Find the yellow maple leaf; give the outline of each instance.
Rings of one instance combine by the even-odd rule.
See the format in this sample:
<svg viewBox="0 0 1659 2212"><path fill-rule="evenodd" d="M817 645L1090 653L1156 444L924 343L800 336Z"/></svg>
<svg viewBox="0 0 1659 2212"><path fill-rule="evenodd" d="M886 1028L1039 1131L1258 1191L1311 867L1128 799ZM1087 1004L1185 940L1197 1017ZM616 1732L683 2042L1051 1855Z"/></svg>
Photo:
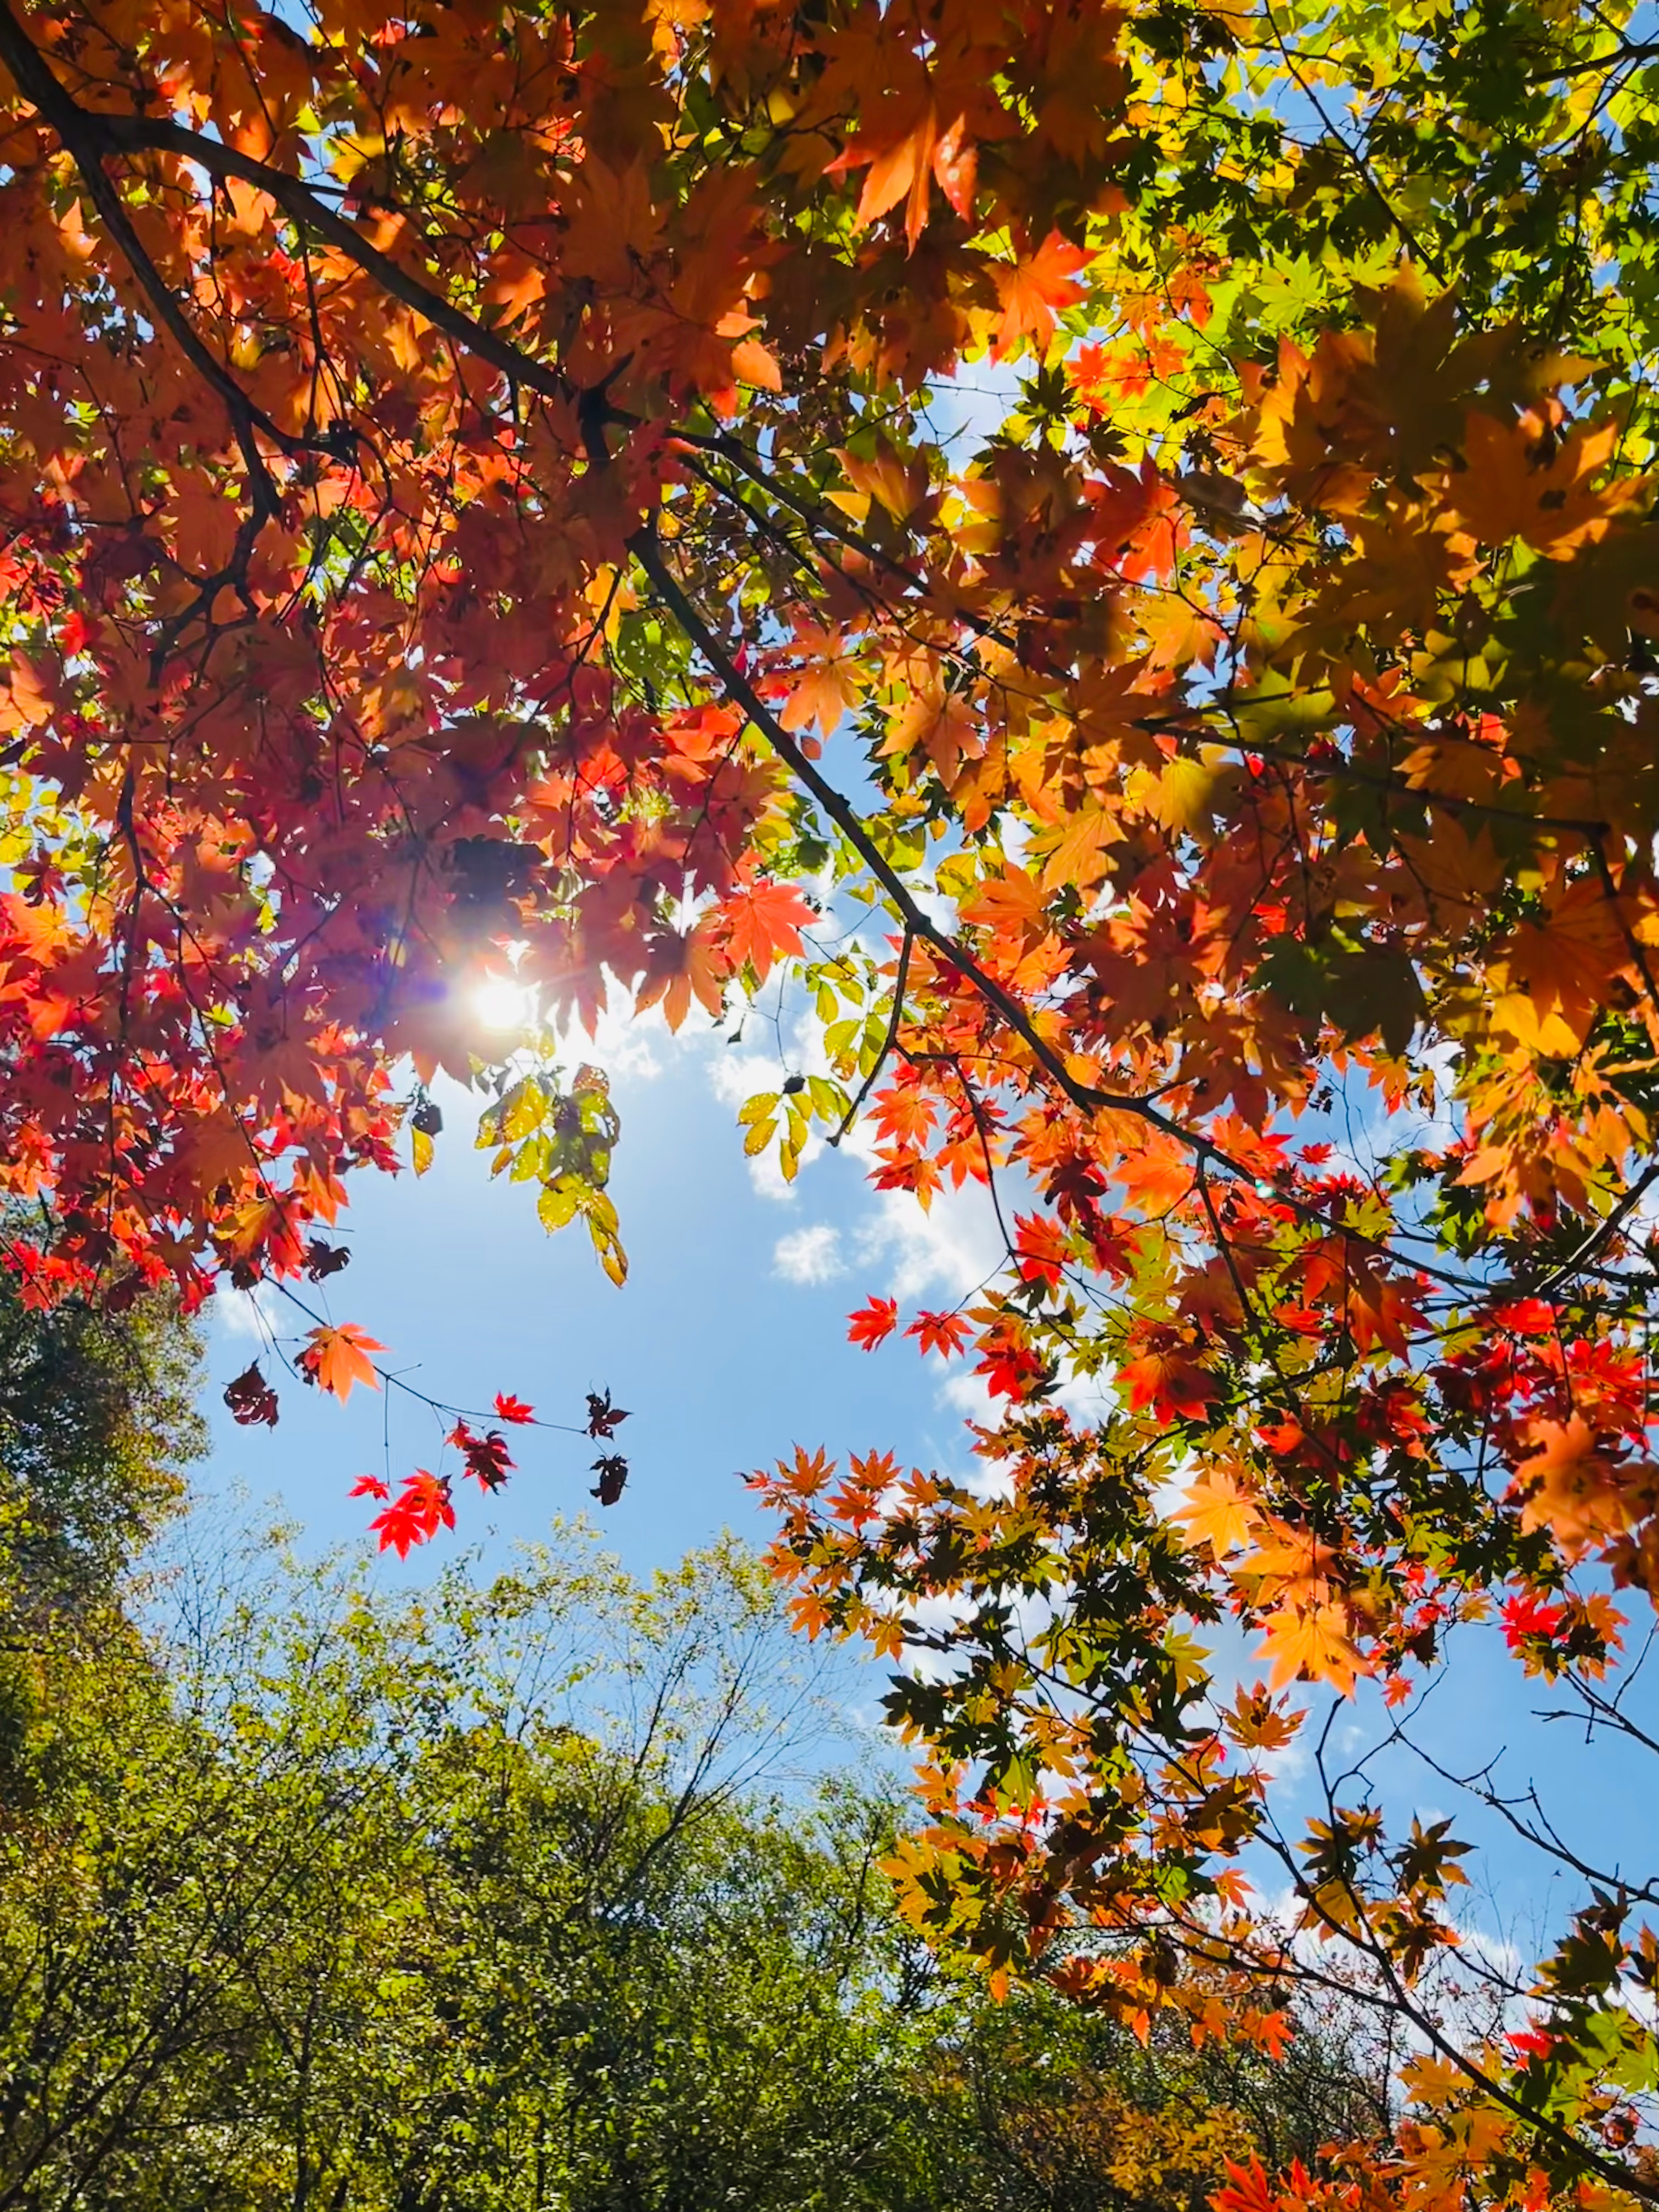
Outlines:
<svg viewBox="0 0 1659 2212"><path fill-rule="evenodd" d="M1092 893L1107 875L1106 848L1123 841L1125 834L1115 811L1098 806L1080 808L1067 817L1057 832L1048 832L1033 842L1033 852L1043 851L1042 884L1048 891L1073 884L1085 893Z"/></svg>
<svg viewBox="0 0 1659 2212"><path fill-rule="evenodd" d="M1576 1052L1607 1000L1610 983L1629 958L1616 908L1597 882L1582 878L1569 884L1541 922L1520 923L1501 945L1491 971L1502 993L1502 1018L1520 1042L1546 1048Z"/></svg>
<svg viewBox="0 0 1659 2212"><path fill-rule="evenodd" d="M1544 425L1534 413L1510 423L1475 410L1468 418L1464 443L1467 468L1453 478L1449 490L1458 512L1481 540L1494 546L1517 536L1540 552L1559 557L1604 534L1613 515L1641 498L1647 487L1642 479L1625 477L1597 489L1592 480L1616 451L1620 427L1612 422L1575 428L1550 452Z"/></svg>
<svg viewBox="0 0 1659 2212"><path fill-rule="evenodd" d="M1212 664L1223 633L1213 616L1176 590L1148 593L1138 610L1138 622L1148 644L1147 666L1153 671Z"/></svg>

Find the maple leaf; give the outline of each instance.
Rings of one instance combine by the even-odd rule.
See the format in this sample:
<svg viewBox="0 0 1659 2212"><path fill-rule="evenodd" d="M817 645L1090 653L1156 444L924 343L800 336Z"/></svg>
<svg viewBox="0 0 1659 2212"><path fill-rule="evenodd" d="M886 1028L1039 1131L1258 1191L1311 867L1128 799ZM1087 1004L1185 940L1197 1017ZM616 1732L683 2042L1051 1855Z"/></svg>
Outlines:
<svg viewBox="0 0 1659 2212"><path fill-rule="evenodd" d="M1265 1622L1261 1656L1272 1660L1271 1686L1276 1688L1294 1679L1328 1682L1346 1696L1352 1694L1363 1662L1349 1636L1346 1613L1340 1604L1327 1602L1304 1606L1285 1605L1274 1611Z"/></svg>
<svg viewBox="0 0 1659 2212"><path fill-rule="evenodd" d="M358 1382L372 1389L380 1389L380 1376L370 1355L386 1348L356 1325L347 1323L337 1327L318 1326L308 1332L305 1347L297 1357L295 1364L307 1378L343 1401L349 1398L352 1387Z"/></svg>
<svg viewBox="0 0 1659 2212"><path fill-rule="evenodd" d="M222 1395L234 1420L243 1425L261 1425L276 1427L279 1418L278 1397L264 1376L256 1360L231 1381Z"/></svg>
<svg viewBox="0 0 1659 2212"><path fill-rule="evenodd" d="M928 475L923 462L906 459L883 438L872 457L846 448L838 449L836 457L849 482L857 488L866 508L872 498L897 522L914 522L928 495Z"/></svg>
<svg viewBox="0 0 1659 2212"><path fill-rule="evenodd" d="M1020 1276L1028 1282L1040 1282L1057 1289L1072 1259L1069 1237L1059 1224L1042 1218L1015 1215L1017 1259Z"/></svg>
<svg viewBox="0 0 1659 2212"><path fill-rule="evenodd" d="M839 630L823 628L798 615L794 619L793 647L804 665L790 680L791 690L778 719L786 729L802 730L815 726L828 737L862 697L866 680L860 665L843 652L844 641Z"/></svg>
<svg viewBox="0 0 1659 2212"><path fill-rule="evenodd" d="M1507 1601L1501 1611L1504 1637L1510 1651L1517 1651L1529 1638L1553 1638L1566 1616L1564 1606L1549 1603L1534 1592L1525 1592Z"/></svg>
<svg viewBox="0 0 1659 2212"><path fill-rule="evenodd" d="M621 1423L630 1418L629 1411L614 1406L609 1389L602 1393L588 1392L586 1399L586 1433L591 1438L602 1439L611 1437Z"/></svg>
<svg viewBox="0 0 1659 2212"><path fill-rule="evenodd" d="M732 373L747 383L774 392L782 391L782 374L775 356L761 341L750 337L741 339L733 346L731 358Z"/></svg>
<svg viewBox="0 0 1659 2212"><path fill-rule="evenodd" d="M963 918L982 925L998 934L1020 941L1046 933L1048 926L1042 882L1022 869L1009 867L999 875L982 880L962 905Z"/></svg>
<svg viewBox="0 0 1659 2212"><path fill-rule="evenodd" d="M1200 1417L1219 1394L1219 1385L1185 1347L1176 1346L1163 1351L1153 1350L1122 1364L1117 1372L1130 1407L1137 1409L1151 1407L1162 1422Z"/></svg>
<svg viewBox="0 0 1659 2212"><path fill-rule="evenodd" d="M508 1473L514 1466L501 1431L493 1430L479 1436L464 1419L450 1432L447 1441L462 1453L465 1463L463 1470L465 1476L477 1482L481 1489L490 1493L502 1486Z"/></svg>
<svg viewBox="0 0 1659 2212"><path fill-rule="evenodd" d="M379 1478L366 1474L357 1478L348 1495L353 1498L363 1496L383 1501L391 1497L389 1484Z"/></svg>
<svg viewBox="0 0 1659 2212"><path fill-rule="evenodd" d="M932 1312L922 1310L904 1334L919 1339L922 1353L936 1351L947 1358L961 1352L972 1334L972 1324L966 1316L954 1312Z"/></svg>
<svg viewBox="0 0 1659 2212"><path fill-rule="evenodd" d="M496 1393L494 1401L494 1409L500 1419L509 1423L521 1425L533 1423L536 1418L532 1407L525 1401L509 1394Z"/></svg>
<svg viewBox="0 0 1659 2212"><path fill-rule="evenodd" d="M1505 2031L1504 2041L1526 2060L1547 2058L1560 2039L1548 2031L1534 2029Z"/></svg>
<svg viewBox="0 0 1659 2212"><path fill-rule="evenodd" d="M731 969L731 957L718 915L705 915L686 933L662 930L652 943L648 975L636 994L635 1004L640 1012L661 1002L670 1029L678 1030L689 1013L693 994L711 1015L718 1016L724 1007L725 983Z"/></svg>
<svg viewBox="0 0 1659 2212"><path fill-rule="evenodd" d="M441 1528L454 1528L455 1518L448 1482L424 1469L418 1469L404 1479L397 1498L369 1523L381 1550L394 1549L400 1559L406 1557L410 1549L434 1538Z"/></svg>
<svg viewBox="0 0 1659 2212"><path fill-rule="evenodd" d="M757 983L765 981L776 958L800 954L802 948L800 931L817 918L799 890L791 884L762 879L741 885L727 896L716 910L729 957L735 966L752 965Z"/></svg>
<svg viewBox="0 0 1659 2212"><path fill-rule="evenodd" d="M891 758L923 752L948 787L957 782L964 760L978 756L985 749L982 732L971 700L961 692L930 684L911 690L896 715L890 721L882 752Z"/></svg>
<svg viewBox="0 0 1659 2212"><path fill-rule="evenodd" d="M1546 427L1534 415L1505 424L1482 410L1468 416L1463 440L1468 467L1452 486L1458 509L1478 536L1493 544L1517 536L1540 550L1559 555L1605 532L1611 517L1641 495L1642 480L1626 476L1597 490L1592 480L1612 455L1619 435L1616 425L1578 426L1549 452L1543 434Z"/></svg>
<svg viewBox="0 0 1659 2212"><path fill-rule="evenodd" d="M1000 362L1029 337L1036 352L1044 350L1054 331L1058 313L1076 304L1082 293L1075 282L1076 273L1087 264L1088 256L1083 250L1068 243L1058 231L1050 231L1036 252L1010 265L996 264L993 271L1004 312L992 353L993 359Z"/></svg>
<svg viewBox="0 0 1659 2212"><path fill-rule="evenodd" d="M349 1247L330 1245L319 1237L308 1239L305 1248L305 1270L307 1280L317 1284L343 1271L350 1262L351 1254Z"/></svg>
<svg viewBox="0 0 1659 2212"><path fill-rule="evenodd" d="M1293 1740L1305 1713L1283 1711L1283 1700L1276 1705L1267 1685L1259 1683L1250 1691L1240 1686L1232 1706L1224 1710L1221 1717L1229 1735L1243 1747L1271 1751L1282 1749Z"/></svg>
<svg viewBox="0 0 1659 2212"><path fill-rule="evenodd" d="M1653 1470L1624 1462L1608 1439L1598 1434L1582 1414L1576 1412L1564 1423L1542 1417L1532 1425L1532 1440L1538 1448L1516 1467L1514 1491L1522 1499L1521 1524L1523 1530L1547 1529L1566 1559L1579 1559L1597 1541L1622 1534L1631 1525L1641 1480Z"/></svg>
<svg viewBox="0 0 1659 2212"><path fill-rule="evenodd" d="M1195 1542L1206 1543L1218 1558L1244 1548L1249 1542L1259 1521L1255 1504L1230 1470L1218 1466L1211 1469L1184 1492L1186 1502L1173 1516L1185 1527Z"/></svg>
<svg viewBox="0 0 1659 2212"><path fill-rule="evenodd" d="M1228 2179L1227 2185L1215 2192L1212 2199L1216 2212L1281 2212L1277 2194L1270 2186L1267 2175L1258 2160L1253 2158L1248 2166L1237 2165L1230 2159L1224 2161Z"/></svg>
<svg viewBox="0 0 1659 2212"><path fill-rule="evenodd" d="M619 1501L628 1480L629 1468L628 1460L620 1455L608 1454L597 1458L592 1463L592 1469L600 1478L589 1494L596 1498L603 1507L608 1507Z"/></svg>
<svg viewBox="0 0 1659 2212"><path fill-rule="evenodd" d="M966 221L971 209L977 167L975 149L965 137L965 116L959 114L941 129L936 101L926 93L902 104L880 131L867 131L851 142L829 167L831 174L869 164L854 218L860 225L870 225L902 200L907 201L905 230L907 244L912 253L928 219L928 176L935 176L953 210Z"/></svg>
<svg viewBox="0 0 1659 2212"><path fill-rule="evenodd" d="M867 1351L875 1349L897 1326L898 1310L896 1299L878 1297L872 1295L865 1307L849 1316L848 1340Z"/></svg>

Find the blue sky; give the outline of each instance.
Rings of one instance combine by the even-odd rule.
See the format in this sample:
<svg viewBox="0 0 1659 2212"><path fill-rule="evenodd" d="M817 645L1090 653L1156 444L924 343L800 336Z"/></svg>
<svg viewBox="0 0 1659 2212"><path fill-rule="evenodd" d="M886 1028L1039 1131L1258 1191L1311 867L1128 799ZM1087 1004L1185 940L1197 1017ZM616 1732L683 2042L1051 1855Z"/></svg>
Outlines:
<svg viewBox="0 0 1659 2212"><path fill-rule="evenodd" d="M788 1190L769 1165L744 1162L734 1106L776 1076L776 1061L704 1030L675 1039L651 1017L594 1053L609 1065L623 1126L612 1179L631 1268L621 1290L606 1281L579 1225L550 1238L535 1219L534 1186L492 1183L471 1139L480 1101L453 1089L441 1093L447 1122L426 1178L357 1176L342 1231L354 1255L349 1269L307 1297L335 1320L357 1322L388 1347L387 1362L434 1396L483 1410L499 1389L518 1394L549 1420L580 1421L587 1389L608 1389L632 1414L618 1437L634 1470L623 1501L602 1516L605 1536L634 1571L666 1563L726 1526L757 1540L767 1528L738 1478L799 1442L842 1452L878 1443L931 1462L963 1463L960 1413L943 1365L906 1347L868 1356L846 1343L846 1315L873 1290L950 1304L989 1266L996 1250L982 1193L946 1199L927 1220L907 1201L872 1193L858 1158L817 1148ZM274 1501L320 1544L362 1533L374 1508L347 1496L358 1474L392 1473L435 1462L439 1426L429 1411L400 1395L355 1391L347 1407L280 1376L282 1420L276 1431L239 1429L219 1401L223 1382L263 1348L249 1300L222 1298L210 1322L213 1446L208 1486L246 1485L258 1502ZM550 1515L586 1510L593 1447L582 1437L517 1430L520 1472L488 1503L467 1485L461 1507L470 1533L538 1534ZM283 1337L309 1325L276 1297L264 1310Z"/></svg>

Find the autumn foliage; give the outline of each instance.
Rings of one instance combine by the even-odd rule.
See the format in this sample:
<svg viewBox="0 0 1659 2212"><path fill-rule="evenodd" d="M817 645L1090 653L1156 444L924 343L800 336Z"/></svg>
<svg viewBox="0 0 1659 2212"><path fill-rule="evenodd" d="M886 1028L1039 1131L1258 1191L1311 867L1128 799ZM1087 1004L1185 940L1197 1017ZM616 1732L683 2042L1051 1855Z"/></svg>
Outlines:
<svg viewBox="0 0 1659 2212"><path fill-rule="evenodd" d="M966 1363L997 1403L975 1481L802 1452L763 1479L804 1623L951 1663L898 1676L893 1715L927 1749L933 1824L902 1871L921 1923L1143 2021L1161 2007L1273 2048L1283 1984L1357 1961L1421 2039L1394 2163L1281 2185L1241 2175L1234 2206L1659 2196L1640 2133L1655 2077L1653 1891L1599 1879L1506 2037L1472 2046L1417 1994L1458 1943L1459 1844L1442 1826L1397 1837L1358 1798L1294 1839L1273 1826L1269 1775L1302 1723L1297 1685L1408 1705L1462 1625L1494 1620L1519 1665L1634 1746L1617 1669L1659 1589L1659 1467L1651 1453L1652 1116L1659 1108L1659 532L1652 520L1653 57L1625 6L1107 8L1091 0L672 0L581 8L322 0L303 11L93 0L0 11L5 639L0 1176L52 1218L10 1253L31 1297L323 1279L351 1171L430 1161L440 1072L485 1092L478 1143L623 1278L608 1086L560 1042L608 1007L715 1016L764 985L795 994L817 1025L814 1062L743 1109L744 1142L794 1174L808 1142L868 1119L883 1189L993 1188L1007 1264L966 1310L907 1314L874 1296L850 1331ZM296 1367L339 1395L383 1378L362 1328L317 1319ZM453 1520L450 1474L368 1485L398 1551ZM538 1009L504 1063L470 1011L483 979L510 977ZM511 1467L505 1430L471 1413L451 1433L457 1469L490 1489ZM1229 1698L1203 1640L1231 1622L1263 1677ZM1260 1911L1240 1861L1276 1861L1291 1917ZM238 1419L272 1419L276 1394L257 1369L233 1385ZM1066 1410L1097 1377L1104 1419Z"/></svg>

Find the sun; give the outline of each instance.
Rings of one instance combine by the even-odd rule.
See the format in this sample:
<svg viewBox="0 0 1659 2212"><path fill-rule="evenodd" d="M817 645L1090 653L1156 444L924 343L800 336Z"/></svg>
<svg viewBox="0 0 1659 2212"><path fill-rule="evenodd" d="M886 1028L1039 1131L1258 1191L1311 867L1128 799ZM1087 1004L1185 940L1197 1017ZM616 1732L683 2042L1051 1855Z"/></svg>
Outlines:
<svg viewBox="0 0 1659 2212"><path fill-rule="evenodd" d="M537 1014L536 995L532 988L509 976L494 975L484 978L474 989L471 997L474 1013L483 1027L495 1032L523 1031L534 1024Z"/></svg>

